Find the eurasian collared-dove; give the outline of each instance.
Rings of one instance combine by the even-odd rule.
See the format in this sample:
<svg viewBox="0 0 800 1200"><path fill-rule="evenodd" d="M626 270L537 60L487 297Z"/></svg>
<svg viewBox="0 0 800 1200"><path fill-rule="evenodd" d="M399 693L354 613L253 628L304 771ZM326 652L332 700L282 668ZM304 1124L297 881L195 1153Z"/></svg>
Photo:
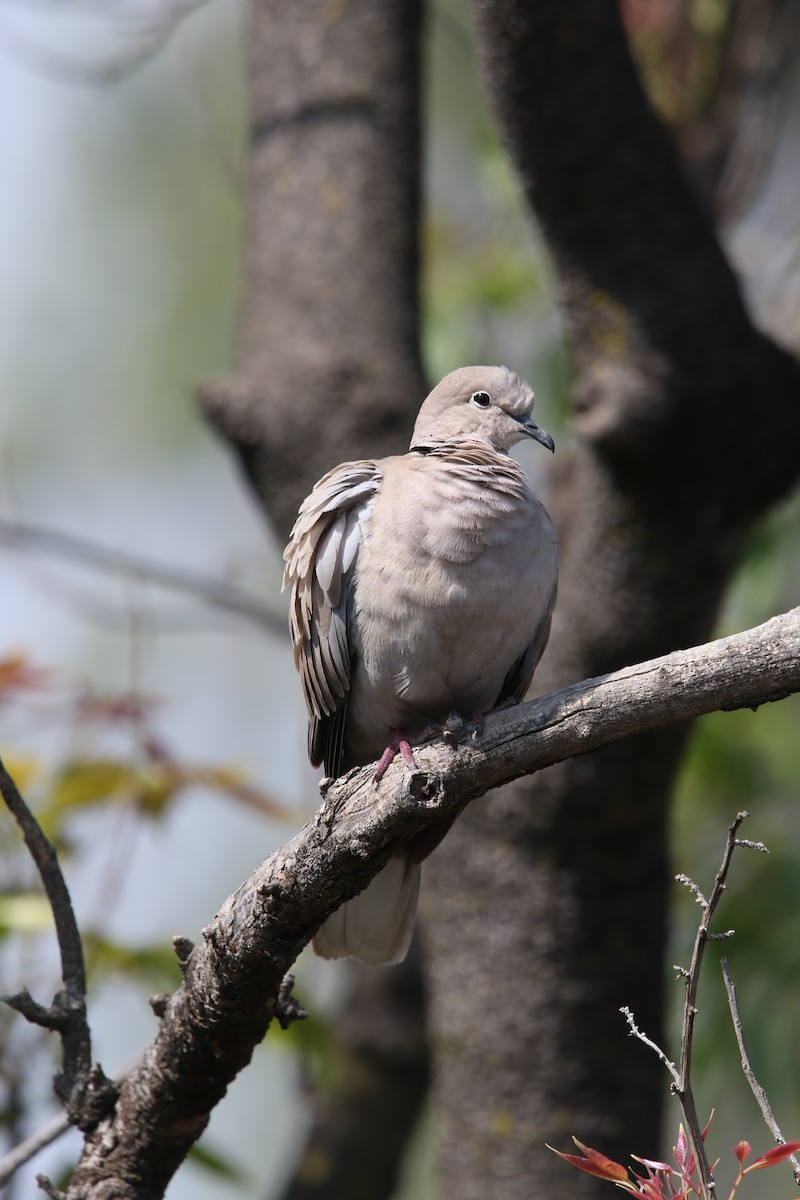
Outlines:
<svg viewBox="0 0 800 1200"><path fill-rule="evenodd" d="M557 580L556 537L545 508L529 490L524 472L506 451L528 436L553 450L553 439L530 418L534 399L531 388L506 368L478 366L459 369L443 379L422 404L406 455L345 463L325 474L302 504L285 553L284 587L291 584L290 629L309 716L308 743L310 761L332 777L380 758L376 781L398 750L413 764L409 739L456 713L472 719L508 699L524 697L548 638ZM422 858L434 848L451 822L422 836L382 870L362 894L345 904L318 930L313 946L325 958L353 957L371 964L399 962L405 957L413 930Z"/></svg>

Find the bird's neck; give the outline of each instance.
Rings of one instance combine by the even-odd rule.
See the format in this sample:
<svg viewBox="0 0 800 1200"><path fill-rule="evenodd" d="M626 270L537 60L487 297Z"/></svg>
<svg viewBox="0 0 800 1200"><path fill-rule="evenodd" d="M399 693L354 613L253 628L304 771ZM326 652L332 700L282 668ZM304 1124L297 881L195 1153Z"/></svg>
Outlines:
<svg viewBox="0 0 800 1200"><path fill-rule="evenodd" d="M410 454L421 457L430 462L432 468L438 468L437 474L456 482L463 488L521 497L528 492L527 476L521 466L504 451L497 449L487 442L479 440L454 439L446 441L427 441L411 447Z"/></svg>

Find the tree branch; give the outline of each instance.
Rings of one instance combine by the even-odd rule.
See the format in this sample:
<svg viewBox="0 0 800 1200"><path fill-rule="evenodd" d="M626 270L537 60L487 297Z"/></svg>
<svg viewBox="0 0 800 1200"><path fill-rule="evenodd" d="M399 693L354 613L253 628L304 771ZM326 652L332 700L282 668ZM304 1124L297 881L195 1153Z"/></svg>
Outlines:
<svg viewBox="0 0 800 1200"><path fill-rule="evenodd" d="M70 1127L70 1122L66 1113L62 1112L52 1119L49 1123L15 1146L0 1160L0 1187L5 1186L19 1169L65 1133Z"/></svg>
<svg viewBox="0 0 800 1200"><path fill-rule="evenodd" d="M777 1144L784 1144L786 1140L772 1112L766 1092L756 1078L749 1060L736 998L736 990L728 966L727 960L723 957L721 964L735 1034L741 1057L742 1070L761 1111L764 1120L774 1137ZM796 1183L800 1186L800 1163L796 1155L792 1154L789 1158Z"/></svg>
<svg viewBox="0 0 800 1200"><path fill-rule="evenodd" d="M675 1065L668 1057L664 1050L641 1030L636 1023L633 1012L626 1005L619 1010L625 1016L630 1035L648 1047L660 1060L672 1076L674 1083L678 1084L680 1076Z"/></svg>
<svg viewBox="0 0 800 1200"><path fill-rule="evenodd" d="M322 808L291 841L271 855L223 906L187 959L182 985L164 1006L159 1033L122 1087L116 1111L91 1133L67 1194L71 1200L99 1200L112 1181L117 1200L156 1200L208 1121L208 1115L264 1035L277 1006L284 975L323 920L345 900L359 892L396 851L421 830L493 787L561 760L598 749L635 734L684 721L709 711L756 706L800 690L800 608L747 632L580 683L514 709L488 716L480 742L469 741L455 749L439 741L416 751L417 771L393 763L378 789L369 768L357 769L325 788Z"/></svg>
<svg viewBox="0 0 800 1200"><path fill-rule="evenodd" d="M65 1107L69 1120L84 1131L93 1128L114 1103L117 1093L115 1087L91 1061L91 1037L86 1015L85 995L86 983L82 944L68 889L59 865L56 851L45 835L5 767L0 760L0 791L9 810L21 828L25 842L39 874L53 914L61 960L63 989L58 991L49 1007L38 1005L26 990L14 995L1 996L3 1001L33 1023L59 1032L62 1041L63 1059L62 1071L55 1079L55 1090Z"/></svg>
<svg viewBox="0 0 800 1200"><path fill-rule="evenodd" d="M25 842L39 874L54 917L61 961L64 990L57 994L49 1008L36 1004L26 990L12 996L2 996L3 1001L34 1023L46 1028L59 1030L62 1035L64 1055L63 1081L57 1090L66 1104L68 1094L76 1080L88 1072L91 1059L91 1044L85 1009L85 973L82 946L68 890L59 866L55 849L47 839L2 762L0 762L0 791L10 812L21 828Z"/></svg>
<svg viewBox="0 0 800 1200"><path fill-rule="evenodd" d="M282 612L277 612L242 590L213 577L188 569L160 563L90 541L76 535L25 523L0 519L0 545L41 552L88 567L118 574L140 582L146 582L176 592L188 595L210 606L253 622L266 631L286 638L286 615Z"/></svg>

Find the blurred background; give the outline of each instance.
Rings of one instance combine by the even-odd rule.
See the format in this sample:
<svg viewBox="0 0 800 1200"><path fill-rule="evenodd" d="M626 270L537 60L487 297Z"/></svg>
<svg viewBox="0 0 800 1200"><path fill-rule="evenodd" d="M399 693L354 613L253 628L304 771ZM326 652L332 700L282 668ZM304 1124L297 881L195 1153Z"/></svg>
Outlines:
<svg viewBox="0 0 800 1200"><path fill-rule="evenodd" d="M192 389L230 367L243 233L243 177L247 114L243 51L244 6L232 0L25 4L2 0L0 18L0 752L60 852L87 945L94 1054L112 1076L138 1055L156 1028L146 997L179 984L171 936L195 937L228 894L314 811L319 793L305 754L305 713L291 658L280 586L280 547L254 504L231 454L203 421ZM533 382L544 426L563 438L569 372L547 266L478 91L468 15L456 0L436 0L426 31L426 192L423 281L425 366L433 379L461 362L503 361ZM720 919L737 932L729 950L753 1063L788 1137L800 1136L797 1021L800 1016L800 709L796 698L754 713L718 714L697 725L671 830L675 866L707 887L719 861L728 822L742 806L754 813L745 835L765 840L772 854L738 859ZM307 1121L303 1079L326 1071L326 1023L340 990L337 968L304 955L297 966L298 994L313 1016L286 1034L275 1029L215 1113L197 1151L169 1188L171 1200L278 1197L301 1145ZM753 311L800 349L800 233L798 197L800 68L786 91L758 188L727 226L727 243L746 282L750 260L775 259L769 287L749 293ZM11 819L0 814L0 988L48 1000L59 978L50 916ZM769 1144L740 1070L714 961L703 981L695 1076L701 1115L714 1107L721 1146L747 1135L760 1152ZM795 497L761 527L724 609L720 634L746 628L800 602L799 506ZM58 1112L50 1087L57 1045L9 1011L0 1010L0 1149L12 1145ZM703 62L678 85L663 20L679 9L700 51L711 54L725 3L629 4L628 20L661 111L678 126ZM37 1170L59 1178L78 1156L79 1138L70 1132L20 1173L4 1194L17 1200L34 1197ZM697 918L690 895L675 890L674 962L686 962ZM424 1129L415 1143L403 1195L425 1196L429 1152ZM759 1177L759 1196L790 1196L789 1180Z"/></svg>

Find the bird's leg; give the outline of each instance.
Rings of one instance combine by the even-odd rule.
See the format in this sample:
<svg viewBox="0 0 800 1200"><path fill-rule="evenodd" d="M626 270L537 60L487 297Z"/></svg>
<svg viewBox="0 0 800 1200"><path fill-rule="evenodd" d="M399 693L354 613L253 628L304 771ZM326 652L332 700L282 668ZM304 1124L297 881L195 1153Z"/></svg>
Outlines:
<svg viewBox="0 0 800 1200"><path fill-rule="evenodd" d="M408 738L402 730L396 729L391 732L389 742L382 755L376 767L372 783L377 784L383 777L390 764L399 752L407 766L416 770L416 765Z"/></svg>
<svg viewBox="0 0 800 1200"><path fill-rule="evenodd" d="M437 732L448 745L455 746L458 742L463 733L464 725L464 718L455 710L450 712L446 720L439 728Z"/></svg>
<svg viewBox="0 0 800 1200"><path fill-rule="evenodd" d="M485 715L482 711L478 710L470 714L469 722L474 727L471 736L473 741L477 740L482 736L484 729Z"/></svg>
<svg viewBox="0 0 800 1200"><path fill-rule="evenodd" d="M472 739L475 740L483 733L484 715L482 711L476 710L471 712L465 717L456 711L450 713L439 731L440 735L449 746L456 746L464 735L465 727L473 725Z"/></svg>

